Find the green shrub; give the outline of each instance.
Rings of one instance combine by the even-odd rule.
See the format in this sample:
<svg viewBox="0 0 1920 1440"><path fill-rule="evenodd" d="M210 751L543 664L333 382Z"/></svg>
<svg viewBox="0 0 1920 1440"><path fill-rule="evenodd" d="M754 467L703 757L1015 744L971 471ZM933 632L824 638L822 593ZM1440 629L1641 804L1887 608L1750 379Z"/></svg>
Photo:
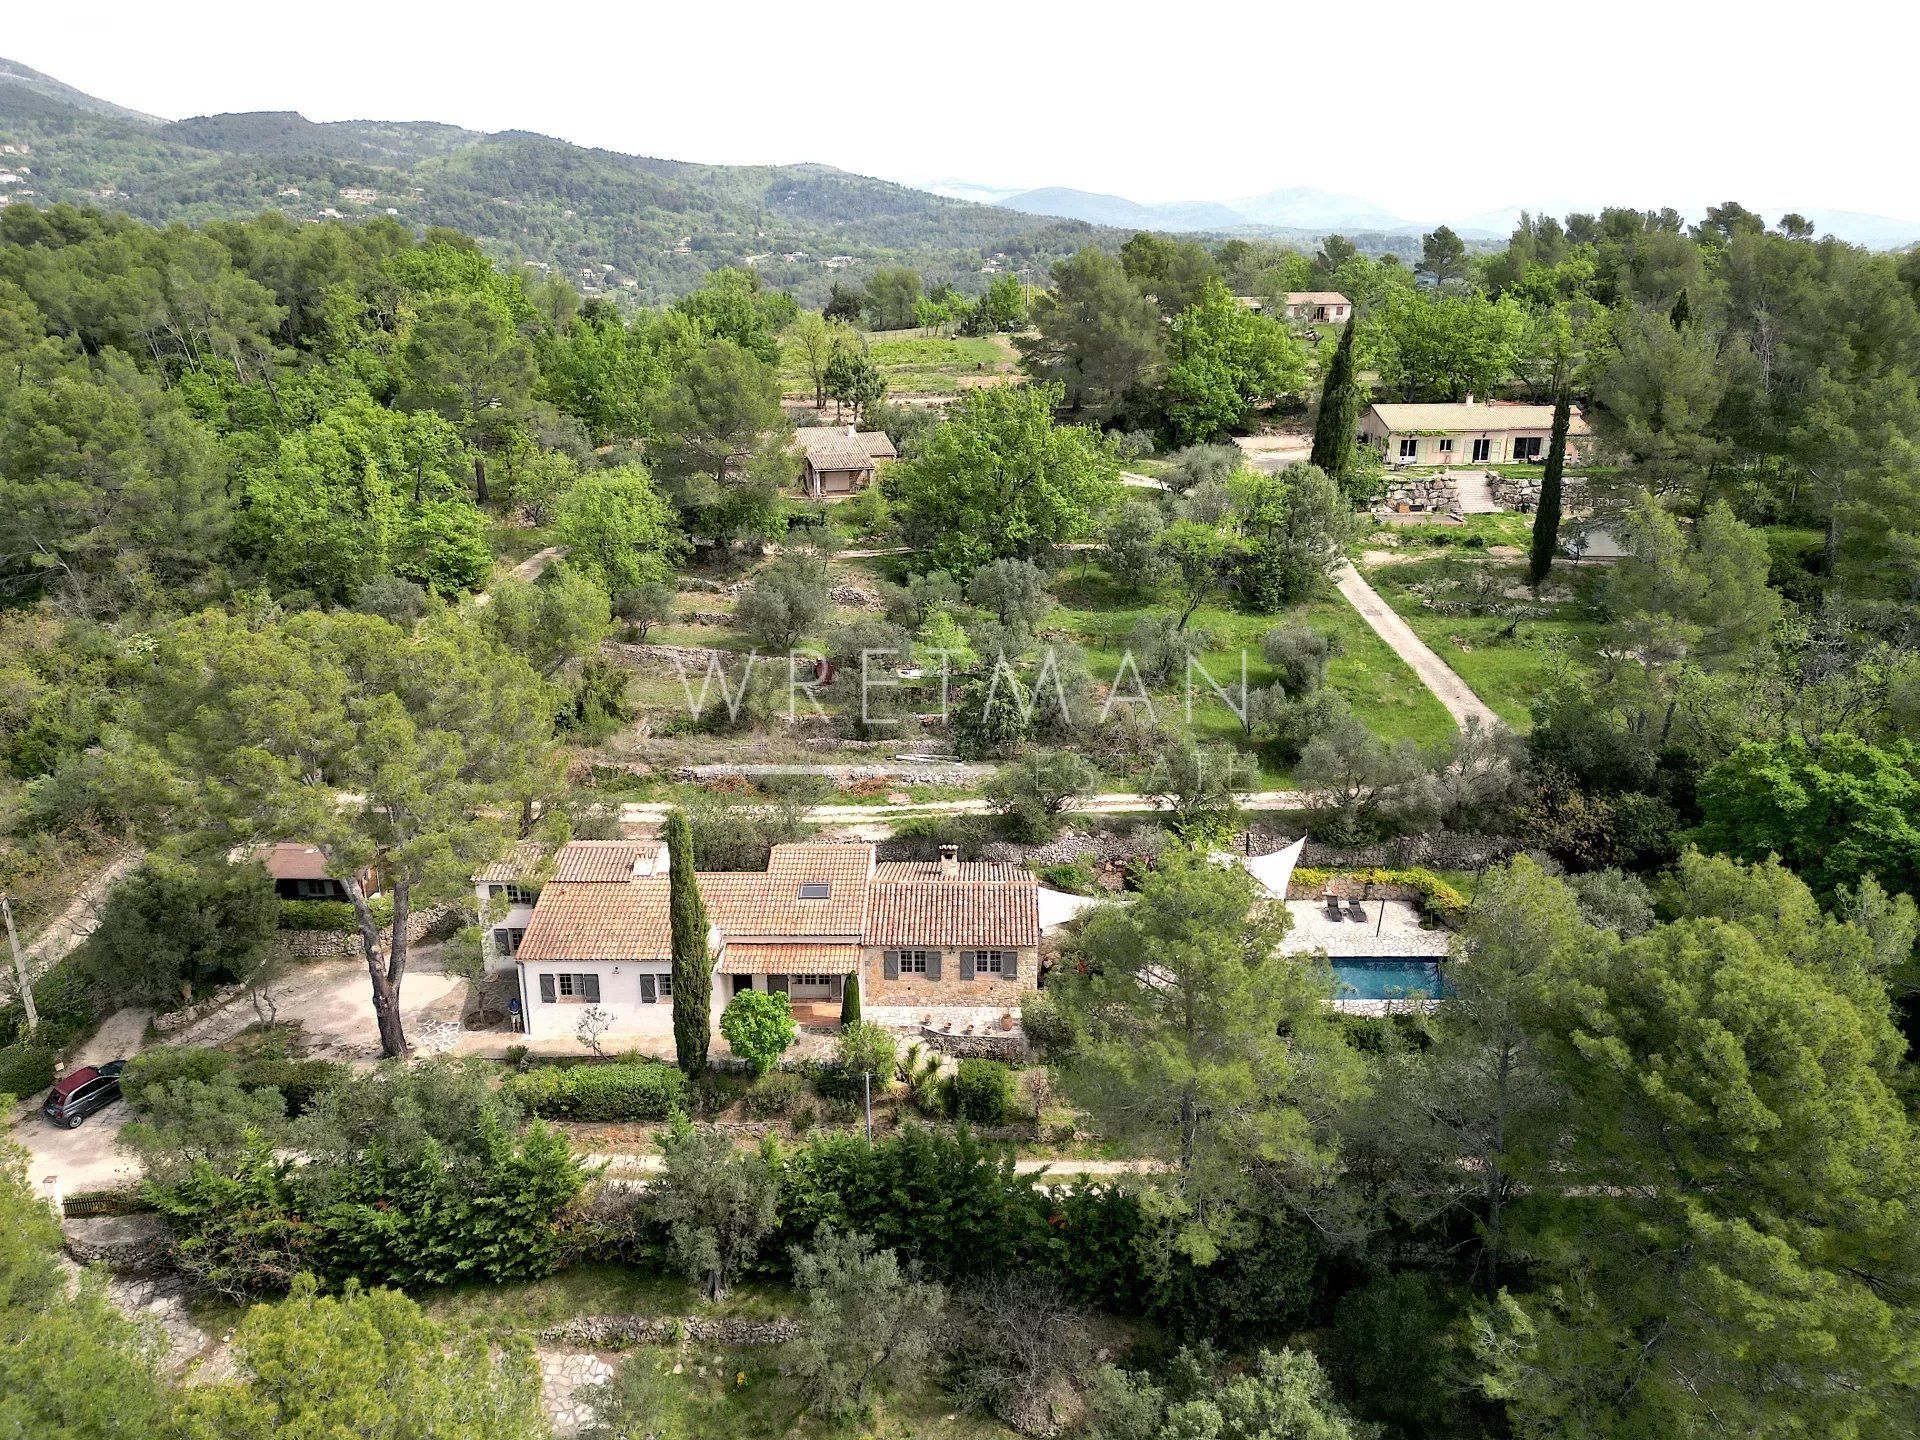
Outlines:
<svg viewBox="0 0 1920 1440"><path fill-rule="evenodd" d="M92 946L84 945L44 971L32 986L39 1023L33 1043L61 1050L93 1033L101 1013ZM13 1043L25 1040L24 1010L17 998L0 1011L0 1043Z"/></svg>
<svg viewBox="0 0 1920 1440"><path fill-rule="evenodd" d="M985 1059L965 1059L960 1062L948 1088L949 1107L955 1118L985 1126L998 1126L1006 1123L1013 1095L1013 1074L1009 1067L999 1062Z"/></svg>
<svg viewBox="0 0 1920 1440"><path fill-rule="evenodd" d="M245 1061L236 1066L235 1077L240 1086L245 1090L275 1089L283 1096L289 1118L297 1117L309 1110L320 1096L342 1082L352 1071L343 1063L314 1059L283 1059L259 1058Z"/></svg>
<svg viewBox="0 0 1920 1440"><path fill-rule="evenodd" d="M289 1118L305 1113L319 1096L334 1087L351 1073L347 1065L323 1060L262 1057L240 1060L223 1051L206 1047L160 1046L131 1058L121 1080L123 1093L136 1112L148 1109L147 1094L180 1079L208 1082L229 1071L238 1085L246 1090L276 1089L283 1097Z"/></svg>
<svg viewBox="0 0 1920 1440"><path fill-rule="evenodd" d="M734 1055L747 1063L756 1076L767 1073L797 1038L797 1028L792 1018L790 998L785 992L745 990L734 995L723 1013L720 1026L722 1035Z"/></svg>
<svg viewBox="0 0 1920 1440"><path fill-rule="evenodd" d="M1067 862L1043 866L1038 872L1040 880L1053 887L1076 895L1091 895L1097 892L1097 882L1091 866L1084 860Z"/></svg>
<svg viewBox="0 0 1920 1440"><path fill-rule="evenodd" d="M784 1071L774 1071L757 1079L741 1100L747 1113L757 1119L772 1119L788 1113L806 1092L805 1083L799 1075Z"/></svg>
<svg viewBox="0 0 1920 1440"><path fill-rule="evenodd" d="M661 1121L686 1107L688 1082L675 1065L648 1061L563 1067L542 1067L511 1077L505 1086L509 1095L531 1114L547 1118L587 1121Z"/></svg>
<svg viewBox="0 0 1920 1440"><path fill-rule="evenodd" d="M234 1058L220 1050L204 1047L180 1046L158 1046L131 1057L122 1075L121 1085L124 1097L135 1111L144 1112L147 1107L147 1094L180 1079L209 1082L232 1067Z"/></svg>
<svg viewBox="0 0 1920 1440"><path fill-rule="evenodd" d="M0 1048L0 1095L11 1095L20 1100L27 1100L52 1085L55 1073L55 1051L40 1045L12 1044Z"/></svg>

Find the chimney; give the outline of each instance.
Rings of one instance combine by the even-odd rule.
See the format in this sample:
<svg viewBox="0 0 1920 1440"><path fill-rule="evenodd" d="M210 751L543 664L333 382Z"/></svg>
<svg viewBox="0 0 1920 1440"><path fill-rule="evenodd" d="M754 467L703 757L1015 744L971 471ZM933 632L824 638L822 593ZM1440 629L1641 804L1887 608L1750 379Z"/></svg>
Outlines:
<svg viewBox="0 0 1920 1440"><path fill-rule="evenodd" d="M942 844L939 848L939 874L942 879L957 879L959 872L958 847L954 844Z"/></svg>
<svg viewBox="0 0 1920 1440"><path fill-rule="evenodd" d="M1463 402L1468 405L1472 405L1475 401L1474 393L1468 391Z"/></svg>
<svg viewBox="0 0 1920 1440"><path fill-rule="evenodd" d="M857 434L857 423L849 423L846 428L846 433L849 438L854 438Z"/></svg>

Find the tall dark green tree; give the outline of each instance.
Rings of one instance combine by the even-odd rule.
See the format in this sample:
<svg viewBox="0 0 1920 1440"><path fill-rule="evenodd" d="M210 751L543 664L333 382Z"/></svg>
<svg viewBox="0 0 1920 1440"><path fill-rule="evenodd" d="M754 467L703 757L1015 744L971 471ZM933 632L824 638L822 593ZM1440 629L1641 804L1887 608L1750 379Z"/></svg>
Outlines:
<svg viewBox="0 0 1920 1440"><path fill-rule="evenodd" d="M1570 417L1570 390L1564 384L1557 394L1543 478L1534 518L1529 565L1529 582L1538 586L1547 576L1554 557L1562 511L1562 482Z"/></svg>
<svg viewBox="0 0 1920 1440"><path fill-rule="evenodd" d="M1344 328L1327 372L1315 425L1310 461L1338 484L1343 484L1351 465L1361 399L1353 358L1355 323L1350 319Z"/></svg>
<svg viewBox="0 0 1920 1440"><path fill-rule="evenodd" d="M678 1066L690 1077L697 1078L707 1070L710 1033L711 963L708 944L709 923L696 876L690 828L684 812L676 809L668 818L666 830L670 868L670 922L672 953L673 1025Z"/></svg>

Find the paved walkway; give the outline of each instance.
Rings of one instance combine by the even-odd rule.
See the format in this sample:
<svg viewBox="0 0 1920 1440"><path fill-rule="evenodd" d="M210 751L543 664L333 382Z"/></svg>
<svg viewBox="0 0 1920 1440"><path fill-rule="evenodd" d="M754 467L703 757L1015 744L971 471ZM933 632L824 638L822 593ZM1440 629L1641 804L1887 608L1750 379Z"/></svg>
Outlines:
<svg viewBox="0 0 1920 1440"><path fill-rule="evenodd" d="M1452 473L1458 509L1463 515L1500 513L1502 507L1495 501L1490 486L1488 473L1480 470L1466 470Z"/></svg>
<svg viewBox="0 0 1920 1440"><path fill-rule="evenodd" d="M1458 727L1464 729L1472 720L1491 730L1501 724L1496 715L1437 654L1433 652L1350 564L1345 565L1334 575L1336 587L1373 630L1402 658L1449 712Z"/></svg>

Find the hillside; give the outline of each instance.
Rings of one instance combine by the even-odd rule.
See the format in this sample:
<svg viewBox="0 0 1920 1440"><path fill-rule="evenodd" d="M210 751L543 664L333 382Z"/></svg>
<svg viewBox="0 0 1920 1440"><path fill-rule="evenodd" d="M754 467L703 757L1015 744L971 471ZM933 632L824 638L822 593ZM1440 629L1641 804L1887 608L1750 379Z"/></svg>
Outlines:
<svg viewBox="0 0 1920 1440"><path fill-rule="evenodd" d="M654 304L688 291L715 267L752 260L769 282L818 304L835 278L859 278L880 264L905 263L969 292L983 289L989 267L1032 275L1103 234L1090 225L952 200L824 166L716 166L640 157L577 146L526 132L481 133L429 122L312 122L293 112L260 112L160 121L83 94L24 66L0 59L0 143L15 180L0 183L0 203L73 203L122 210L153 222L233 218L275 208L302 219L390 215L411 226L446 225L474 235L499 259L555 266L587 290Z"/></svg>

